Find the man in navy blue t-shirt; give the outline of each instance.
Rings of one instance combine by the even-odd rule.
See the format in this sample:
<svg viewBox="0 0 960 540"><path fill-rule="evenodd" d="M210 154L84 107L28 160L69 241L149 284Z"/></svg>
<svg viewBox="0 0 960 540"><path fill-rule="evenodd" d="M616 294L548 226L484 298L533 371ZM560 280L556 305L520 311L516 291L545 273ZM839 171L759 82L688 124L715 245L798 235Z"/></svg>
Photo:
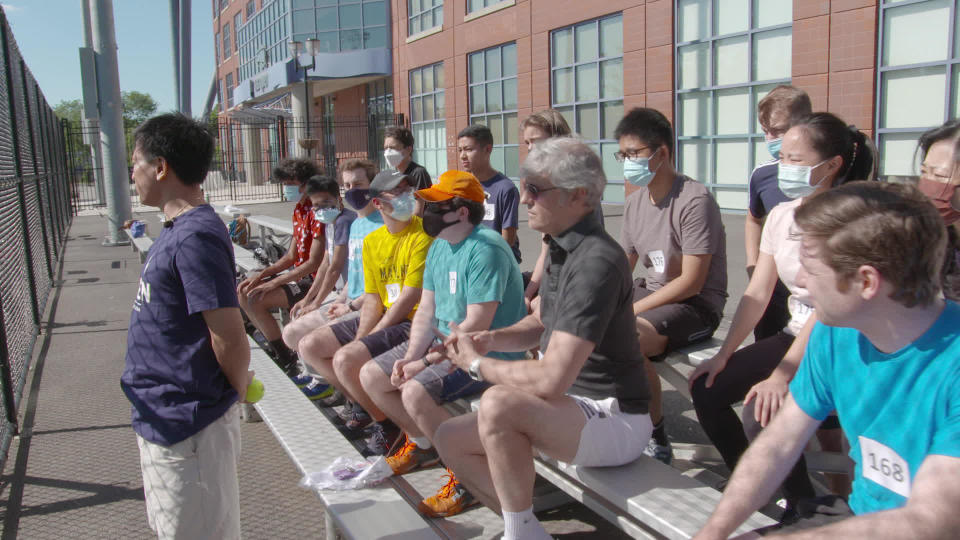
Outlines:
<svg viewBox="0 0 960 540"><path fill-rule="evenodd" d="M486 226L501 234L511 248L518 263L522 260L517 233L518 223L519 191L511 180L491 166L490 161L493 145L493 136L489 128L483 125L469 125L458 134L458 156L463 170L471 173L482 183L487 199L485 203L485 213L482 223Z"/></svg>
<svg viewBox="0 0 960 540"><path fill-rule="evenodd" d="M167 218L143 267L129 325L126 364L120 385L132 404L132 424L138 439L149 523L160 537L209 538L240 538L236 464L240 449L238 397L242 398L253 375L249 368L249 352L233 278L234 256L226 228L209 205L204 203L201 185L207 173L213 154L213 140L203 125L179 114L166 114L148 120L136 130L132 178L143 204L160 208Z"/></svg>

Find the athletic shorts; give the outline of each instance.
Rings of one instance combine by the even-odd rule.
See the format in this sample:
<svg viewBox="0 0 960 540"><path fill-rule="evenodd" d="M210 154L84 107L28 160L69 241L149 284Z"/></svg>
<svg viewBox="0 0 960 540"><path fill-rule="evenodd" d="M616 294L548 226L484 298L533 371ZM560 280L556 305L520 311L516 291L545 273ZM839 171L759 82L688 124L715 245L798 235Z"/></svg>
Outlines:
<svg viewBox="0 0 960 540"><path fill-rule="evenodd" d="M366 336L358 340L365 345L371 357L374 358L409 340L411 322L407 319ZM349 319L339 319L329 326L341 346L353 341L356 336L360 321L360 317Z"/></svg>
<svg viewBox="0 0 960 540"><path fill-rule="evenodd" d="M421 384L433 399L435 403L439 405L478 394L490 387L489 383L478 381L470 377L468 373L461 369L453 367L449 360L444 361L426 368L416 375L413 380ZM395 362L404 358L410 342L408 341L374 358L374 360L388 376L392 374Z"/></svg>
<svg viewBox="0 0 960 540"><path fill-rule="evenodd" d="M677 303L663 305L641 313L638 317L644 319L654 326L658 333L666 337L668 341L665 351L667 353L711 337L719 325L720 316L699 297L695 296ZM645 288L643 280L637 280L634 285L633 301L636 302L655 292ZM662 361L664 354L650 359L656 361Z"/></svg>
<svg viewBox="0 0 960 540"><path fill-rule="evenodd" d="M571 464L582 466L619 466L633 461L640 457L649 440L653 430L653 425L649 414L630 414L621 412L618 400L613 397L599 400L573 395L567 395L578 404L586 419L586 423L581 433L577 452Z"/></svg>
<svg viewBox="0 0 960 540"><path fill-rule="evenodd" d="M288 306L291 307L297 302L303 299L307 294L313 282L312 278L307 277L295 282L287 283L281 286L288 300Z"/></svg>

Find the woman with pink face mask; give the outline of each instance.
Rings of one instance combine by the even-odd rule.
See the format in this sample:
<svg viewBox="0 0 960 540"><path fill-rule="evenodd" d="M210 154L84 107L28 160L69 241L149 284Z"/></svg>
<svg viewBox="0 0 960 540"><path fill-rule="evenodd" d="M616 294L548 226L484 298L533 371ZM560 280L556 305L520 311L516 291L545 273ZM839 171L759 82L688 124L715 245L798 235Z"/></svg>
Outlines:
<svg viewBox="0 0 960 540"><path fill-rule="evenodd" d="M960 120L951 120L943 125L928 131L921 136L918 143L918 152L922 157L919 180L917 186L931 201L940 213L947 227L948 237L947 253L941 275L944 297L955 301L960 300L960 188L960 167Z"/></svg>

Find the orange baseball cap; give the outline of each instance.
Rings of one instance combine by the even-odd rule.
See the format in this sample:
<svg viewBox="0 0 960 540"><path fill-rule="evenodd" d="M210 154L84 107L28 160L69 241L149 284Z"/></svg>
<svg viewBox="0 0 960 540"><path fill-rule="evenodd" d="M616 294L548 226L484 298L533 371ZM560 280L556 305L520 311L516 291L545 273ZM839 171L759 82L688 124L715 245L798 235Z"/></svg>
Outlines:
<svg viewBox="0 0 960 540"><path fill-rule="evenodd" d="M445 172L439 177L438 182L431 187L417 191L416 195L427 202L440 202L449 200L454 197L459 197L481 203L485 201L485 193L481 184L475 176L467 172L456 170L450 170Z"/></svg>

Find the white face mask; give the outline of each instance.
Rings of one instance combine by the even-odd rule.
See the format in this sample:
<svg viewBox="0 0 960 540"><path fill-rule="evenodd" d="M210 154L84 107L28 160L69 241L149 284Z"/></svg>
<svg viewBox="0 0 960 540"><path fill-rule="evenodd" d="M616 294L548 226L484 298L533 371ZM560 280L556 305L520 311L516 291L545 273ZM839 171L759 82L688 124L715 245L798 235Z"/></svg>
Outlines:
<svg viewBox="0 0 960 540"><path fill-rule="evenodd" d="M392 168L396 169L404 159L404 155L401 151L391 148L384 151L384 157L388 165Z"/></svg>
<svg viewBox="0 0 960 540"><path fill-rule="evenodd" d="M824 178L819 179L814 185L810 184L811 171L829 160L825 160L813 166L799 165L792 165L781 163L778 166L778 186L783 193L789 198L794 199L805 197L810 195L817 189L818 185Z"/></svg>

